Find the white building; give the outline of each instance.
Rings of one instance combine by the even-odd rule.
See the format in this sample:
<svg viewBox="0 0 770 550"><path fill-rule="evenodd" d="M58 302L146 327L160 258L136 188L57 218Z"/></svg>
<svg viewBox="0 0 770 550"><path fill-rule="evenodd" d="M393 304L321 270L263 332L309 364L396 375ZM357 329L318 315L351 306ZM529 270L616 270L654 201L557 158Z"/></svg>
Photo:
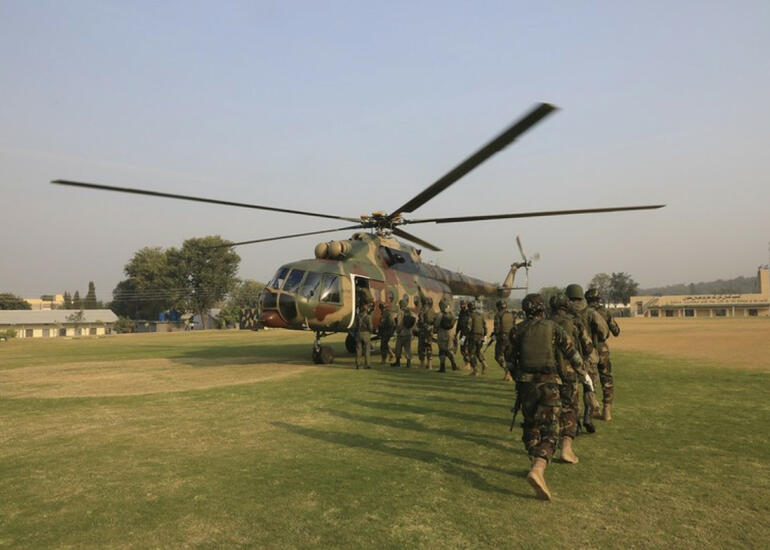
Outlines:
<svg viewBox="0 0 770 550"><path fill-rule="evenodd" d="M83 315L81 320L74 320L81 310L0 310L0 331L11 329L16 330L16 338L46 338L76 336L97 336L110 333L113 325L118 319L112 311L106 309L82 310Z"/></svg>

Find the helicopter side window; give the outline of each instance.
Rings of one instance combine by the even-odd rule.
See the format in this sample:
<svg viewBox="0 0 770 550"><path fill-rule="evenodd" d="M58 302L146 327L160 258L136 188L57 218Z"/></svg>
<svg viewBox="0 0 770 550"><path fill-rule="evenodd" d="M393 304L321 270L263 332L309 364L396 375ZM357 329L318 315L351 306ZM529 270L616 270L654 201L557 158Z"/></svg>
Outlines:
<svg viewBox="0 0 770 550"><path fill-rule="evenodd" d="M320 285L321 278L321 274L313 272L308 272L305 280L300 290L300 295L308 299L318 294L318 289Z"/></svg>
<svg viewBox="0 0 770 550"><path fill-rule="evenodd" d="M280 289L285 279L289 269L285 267L281 267L276 273L275 275L268 285L268 287L276 289Z"/></svg>
<svg viewBox="0 0 770 550"><path fill-rule="evenodd" d="M286 279L283 290L287 292L292 292L296 291L300 284L305 273L303 270L293 269Z"/></svg>
<svg viewBox="0 0 770 550"><path fill-rule="evenodd" d="M329 274L324 274L323 278L321 295L320 297L320 301L324 302L341 303L341 287L339 278L337 275Z"/></svg>

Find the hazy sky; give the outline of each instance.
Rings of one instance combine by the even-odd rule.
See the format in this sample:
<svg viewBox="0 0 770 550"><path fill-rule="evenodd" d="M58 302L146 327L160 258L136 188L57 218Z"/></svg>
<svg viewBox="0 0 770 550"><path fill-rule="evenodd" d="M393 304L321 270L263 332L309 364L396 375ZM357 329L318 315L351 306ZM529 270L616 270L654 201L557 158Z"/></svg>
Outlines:
<svg viewBox="0 0 770 550"><path fill-rule="evenodd" d="M352 216L399 207L541 100L562 108L512 145L413 214L414 218L621 205L667 203L660 211L442 225L424 224L406 228L446 251L423 255L446 267L501 282L514 255L517 233L529 251L543 255L531 273L531 287L587 281L597 272L628 271L643 287L750 274L767 259L770 229L770 2L253 2L0 1L0 290L30 296L86 288L93 279L100 299L108 299L128 259L142 246L180 246L185 238L215 234L237 241L342 226L331 220L52 186L49 179L72 179ZM283 262L312 256L318 236L240 247L242 277L266 281Z"/></svg>

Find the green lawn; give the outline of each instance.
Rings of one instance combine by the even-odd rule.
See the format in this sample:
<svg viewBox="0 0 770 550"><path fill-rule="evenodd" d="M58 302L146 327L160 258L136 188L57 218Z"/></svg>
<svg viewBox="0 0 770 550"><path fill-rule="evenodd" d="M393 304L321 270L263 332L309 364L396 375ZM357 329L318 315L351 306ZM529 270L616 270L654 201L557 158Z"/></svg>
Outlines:
<svg viewBox="0 0 770 550"><path fill-rule="evenodd" d="M222 332L117 337L91 340L11 341L0 346L0 548L206 547L311 548L766 548L770 537L770 373L734 370L685 360L626 353L613 353L616 381L615 420L576 440L579 465L551 464L546 473L555 501L536 501L524 479L529 464L520 441L520 430L508 431L513 394L490 357L491 376L475 380L464 374L378 367L370 371L355 371L338 335L330 339L340 357L335 365L304 368L285 378L218 386L217 369L232 363L248 369L290 369L309 365L311 334ZM168 358L181 375L200 368L210 380L210 388L118 396L9 398L1 379L16 369L16 385L33 366L79 364L88 378L88 362L125 361Z"/></svg>

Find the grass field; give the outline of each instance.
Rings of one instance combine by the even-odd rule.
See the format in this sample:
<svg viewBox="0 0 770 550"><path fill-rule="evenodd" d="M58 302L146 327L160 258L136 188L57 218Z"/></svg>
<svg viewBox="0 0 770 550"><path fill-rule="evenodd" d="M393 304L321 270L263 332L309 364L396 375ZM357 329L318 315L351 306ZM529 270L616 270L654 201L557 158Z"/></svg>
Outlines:
<svg viewBox="0 0 770 550"><path fill-rule="evenodd" d="M534 499L524 478L529 466L520 441L520 429L508 432L512 387L498 379L497 366L485 378L385 367L356 372L339 336L329 338L341 359L333 366L314 366L309 360L311 334L282 332L213 332L118 336L91 340L16 340L0 345L0 548L208 547L305 548L766 548L770 537L770 353L770 321L764 319L703 321L630 320L622 323L623 335L612 343L616 383L615 421L599 424L597 433L576 440L579 465L552 463L546 472L555 500L548 504Z"/></svg>

